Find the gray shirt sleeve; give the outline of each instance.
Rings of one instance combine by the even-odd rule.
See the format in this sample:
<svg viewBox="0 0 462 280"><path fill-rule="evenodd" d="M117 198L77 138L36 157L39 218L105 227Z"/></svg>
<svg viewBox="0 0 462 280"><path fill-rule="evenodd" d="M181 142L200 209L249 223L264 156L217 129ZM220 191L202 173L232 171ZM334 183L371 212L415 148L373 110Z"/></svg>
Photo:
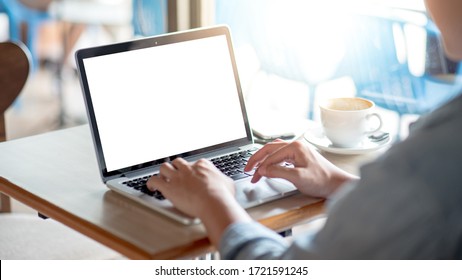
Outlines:
<svg viewBox="0 0 462 280"><path fill-rule="evenodd" d="M230 225L224 234L220 243L220 254L222 259L273 259L278 258L287 250L288 246L284 239L272 231L256 222L249 223L237 223Z"/></svg>

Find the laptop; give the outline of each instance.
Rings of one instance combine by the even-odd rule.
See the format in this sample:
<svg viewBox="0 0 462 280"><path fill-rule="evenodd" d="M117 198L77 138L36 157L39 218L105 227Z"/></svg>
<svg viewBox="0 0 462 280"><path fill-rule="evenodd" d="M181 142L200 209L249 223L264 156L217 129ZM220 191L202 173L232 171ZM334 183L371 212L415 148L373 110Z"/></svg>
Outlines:
<svg viewBox="0 0 462 280"><path fill-rule="evenodd" d="M158 191L151 192L145 185L150 176L156 176L162 163L181 157L189 161L195 161L201 158L210 159L221 171L235 180L237 201L246 209L296 193L296 188L286 180L262 178L257 184L250 183L252 173L242 172L247 160L259 147L253 140L237 70L229 29L225 26L215 26L210 28L195 29L125 42L83 49L76 51L76 60L100 173L103 181L109 189L113 190L184 224L197 224L199 220L179 211Z"/></svg>

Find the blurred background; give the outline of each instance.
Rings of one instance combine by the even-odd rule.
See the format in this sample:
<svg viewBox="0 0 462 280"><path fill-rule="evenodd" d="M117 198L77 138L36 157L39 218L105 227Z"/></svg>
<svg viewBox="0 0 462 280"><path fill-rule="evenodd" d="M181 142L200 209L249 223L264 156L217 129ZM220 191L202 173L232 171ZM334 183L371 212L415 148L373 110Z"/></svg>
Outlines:
<svg viewBox="0 0 462 280"><path fill-rule="evenodd" d="M0 0L0 41L20 40L30 49L34 65L25 87L20 96L6 113L7 139L13 139L86 123L87 119L73 56L76 49L215 24L227 24L231 28L239 71L251 121L280 119L292 124L301 120L318 118L317 103L324 98L336 96L361 96L374 100L385 118L385 129L393 134L407 134L407 124L458 93L457 78L458 64L445 57L438 31L427 14L422 0L284 0L71 0Z"/></svg>

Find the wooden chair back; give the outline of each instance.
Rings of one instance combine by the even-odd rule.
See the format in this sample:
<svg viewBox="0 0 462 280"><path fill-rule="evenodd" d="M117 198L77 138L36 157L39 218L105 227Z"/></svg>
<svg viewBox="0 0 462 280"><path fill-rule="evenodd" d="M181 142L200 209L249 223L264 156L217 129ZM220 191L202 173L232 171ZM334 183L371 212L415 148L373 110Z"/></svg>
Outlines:
<svg viewBox="0 0 462 280"><path fill-rule="evenodd" d="M23 88L28 78L30 70L30 54L26 47L22 43L10 42L1 42L0 45L0 141L6 141L6 136L4 114L7 109L11 106L14 101L19 95Z"/></svg>
<svg viewBox="0 0 462 280"><path fill-rule="evenodd" d="M0 142L5 141L6 137L5 120L4 116L5 112L12 104L21 92L28 78L31 66L31 58L30 53L26 47L22 43L10 42L1 42L0 45ZM8 197L0 193L0 212L10 212L11 210L10 201Z"/></svg>

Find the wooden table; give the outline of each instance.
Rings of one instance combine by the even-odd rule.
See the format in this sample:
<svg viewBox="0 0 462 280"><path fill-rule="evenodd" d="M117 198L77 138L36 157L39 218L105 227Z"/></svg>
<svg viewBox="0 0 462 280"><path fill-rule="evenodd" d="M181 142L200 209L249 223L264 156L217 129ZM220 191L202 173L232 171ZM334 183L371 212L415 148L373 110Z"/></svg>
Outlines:
<svg viewBox="0 0 462 280"><path fill-rule="evenodd" d="M192 258L215 250L210 244L203 225L184 226L109 190L102 182L99 176L95 154L88 125L47 133L40 135L7 142L0 144L0 191L21 202L35 209L39 212L76 230L130 258L141 259L161 259ZM250 209L250 215L265 225L277 231L285 230L308 220L324 211L324 206L321 200L301 195L296 195L291 197ZM365 160L362 156L327 156L346 170L354 172L358 162Z"/></svg>

